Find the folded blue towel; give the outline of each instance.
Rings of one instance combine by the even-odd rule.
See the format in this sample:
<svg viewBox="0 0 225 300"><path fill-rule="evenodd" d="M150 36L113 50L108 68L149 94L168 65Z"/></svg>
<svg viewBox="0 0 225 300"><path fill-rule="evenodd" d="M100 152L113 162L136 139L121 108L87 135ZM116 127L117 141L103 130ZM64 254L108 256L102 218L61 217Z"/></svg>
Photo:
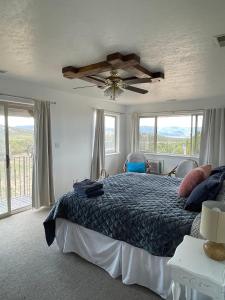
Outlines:
<svg viewBox="0 0 225 300"><path fill-rule="evenodd" d="M86 193L93 192L99 190L103 188L103 184L99 182L94 182L93 184L89 185L86 186Z"/></svg>
<svg viewBox="0 0 225 300"><path fill-rule="evenodd" d="M74 191L80 195L81 196L95 197L104 194L103 188L103 184L99 182L88 180L90 179L86 179L80 182L77 182L73 184Z"/></svg>
<svg viewBox="0 0 225 300"><path fill-rule="evenodd" d="M94 198L100 196L104 194L104 192L102 189L100 190L95 191L87 193L86 192L87 198Z"/></svg>
<svg viewBox="0 0 225 300"><path fill-rule="evenodd" d="M100 196L104 194L104 190L102 189L97 190L90 192L85 192L85 191L81 189L82 190L75 190L76 193L81 197L83 197L92 198Z"/></svg>
<svg viewBox="0 0 225 300"><path fill-rule="evenodd" d="M85 180L78 182L74 183L73 186L74 190L76 188L83 188L81 187L85 188L85 186L90 185L96 182L94 181L89 180L91 179L85 179Z"/></svg>

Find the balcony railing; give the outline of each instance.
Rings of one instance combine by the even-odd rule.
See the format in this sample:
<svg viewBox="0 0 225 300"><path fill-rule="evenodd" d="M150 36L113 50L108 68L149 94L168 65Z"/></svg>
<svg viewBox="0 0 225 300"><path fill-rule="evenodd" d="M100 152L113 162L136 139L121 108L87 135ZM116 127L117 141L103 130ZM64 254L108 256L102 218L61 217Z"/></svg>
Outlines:
<svg viewBox="0 0 225 300"><path fill-rule="evenodd" d="M11 202L11 206L12 210L13 210L27 206L31 204L32 188L32 169L33 157L26 155L22 155L20 156L15 156L11 157L10 162L10 186ZM6 180L5 161L0 159L0 214L2 210L6 210L7 202L7 187Z"/></svg>

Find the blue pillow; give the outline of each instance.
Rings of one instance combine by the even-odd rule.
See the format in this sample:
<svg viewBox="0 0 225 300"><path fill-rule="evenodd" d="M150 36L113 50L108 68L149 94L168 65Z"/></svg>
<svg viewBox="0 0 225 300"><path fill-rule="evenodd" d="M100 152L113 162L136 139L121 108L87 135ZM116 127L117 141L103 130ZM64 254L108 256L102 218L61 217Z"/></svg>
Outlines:
<svg viewBox="0 0 225 300"><path fill-rule="evenodd" d="M133 172L142 173L146 173L146 166L145 162L127 162L127 172Z"/></svg>
<svg viewBox="0 0 225 300"><path fill-rule="evenodd" d="M212 175L195 187L194 189L189 196L187 200L185 205L185 209L191 211L200 212L202 208L202 203L207 200L216 200L216 198L219 192L222 187L224 178L224 173L217 173Z"/></svg>

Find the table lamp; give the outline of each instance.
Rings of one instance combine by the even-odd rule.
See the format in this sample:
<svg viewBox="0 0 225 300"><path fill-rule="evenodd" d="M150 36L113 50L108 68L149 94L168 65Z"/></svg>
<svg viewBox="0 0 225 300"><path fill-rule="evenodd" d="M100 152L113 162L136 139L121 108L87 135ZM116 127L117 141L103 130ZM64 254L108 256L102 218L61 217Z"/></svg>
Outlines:
<svg viewBox="0 0 225 300"><path fill-rule="evenodd" d="M207 256L214 260L221 261L225 260L225 203L216 201L211 201L209 200L202 203L202 210L200 228L200 234L209 241L204 242L203 248Z"/></svg>

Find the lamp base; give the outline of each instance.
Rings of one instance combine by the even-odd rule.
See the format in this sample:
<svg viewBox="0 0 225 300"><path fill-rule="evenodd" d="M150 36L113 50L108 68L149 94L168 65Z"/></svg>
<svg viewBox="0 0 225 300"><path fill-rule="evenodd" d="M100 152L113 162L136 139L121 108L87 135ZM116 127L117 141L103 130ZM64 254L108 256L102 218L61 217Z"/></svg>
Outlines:
<svg viewBox="0 0 225 300"><path fill-rule="evenodd" d="M225 260L225 244L212 242L213 241L208 241L203 244L203 248L207 256L214 260L221 261Z"/></svg>

